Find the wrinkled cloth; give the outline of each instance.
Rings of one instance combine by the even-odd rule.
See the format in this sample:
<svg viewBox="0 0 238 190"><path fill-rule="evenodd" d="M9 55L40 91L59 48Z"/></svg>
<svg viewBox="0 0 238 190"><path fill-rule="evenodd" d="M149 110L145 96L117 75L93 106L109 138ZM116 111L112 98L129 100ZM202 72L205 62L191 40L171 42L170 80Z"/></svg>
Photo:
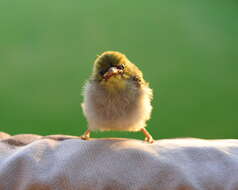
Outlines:
<svg viewBox="0 0 238 190"><path fill-rule="evenodd" d="M0 190L238 190L238 140L207 140L187 138L179 139L171 139L157 140L153 145L140 140L112 138L108 139L93 139L86 141L82 140L77 137L62 135L44 136L25 134L21 135L11 136L5 133L0 133Z"/></svg>

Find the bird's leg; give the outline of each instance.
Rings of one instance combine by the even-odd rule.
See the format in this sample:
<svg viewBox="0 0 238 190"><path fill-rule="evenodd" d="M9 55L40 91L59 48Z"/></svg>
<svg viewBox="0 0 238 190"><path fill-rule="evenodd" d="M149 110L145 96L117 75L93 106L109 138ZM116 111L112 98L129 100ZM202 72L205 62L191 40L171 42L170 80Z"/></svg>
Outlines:
<svg viewBox="0 0 238 190"><path fill-rule="evenodd" d="M84 132L84 134L79 137L83 140L89 140L91 131L88 129Z"/></svg>
<svg viewBox="0 0 238 190"><path fill-rule="evenodd" d="M143 129L142 127L141 132L143 132L145 136L145 141L151 143L155 142L154 141L153 137L152 137L148 131L144 128Z"/></svg>

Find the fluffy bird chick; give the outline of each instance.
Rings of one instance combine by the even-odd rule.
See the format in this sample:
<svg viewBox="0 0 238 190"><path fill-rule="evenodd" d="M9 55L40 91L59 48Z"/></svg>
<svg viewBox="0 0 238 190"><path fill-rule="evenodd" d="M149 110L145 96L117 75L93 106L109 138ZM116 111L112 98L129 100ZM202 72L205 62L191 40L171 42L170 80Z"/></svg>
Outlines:
<svg viewBox="0 0 238 190"><path fill-rule="evenodd" d="M92 74L90 78L86 83L83 91L84 101L82 105L83 111L88 122L88 130L80 137L85 140L89 139L91 130L92 131L98 130L103 131L115 130L122 131L142 131L145 135L145 141L153 143L153 138L145 128L146 124L146 121L150 119L152 109L151 102L153 94L152 95L152 90L147 82L143 79L143 75L137 66L129 61L126 56L119 52L109 51L100 55L95 61Z"/></svg>

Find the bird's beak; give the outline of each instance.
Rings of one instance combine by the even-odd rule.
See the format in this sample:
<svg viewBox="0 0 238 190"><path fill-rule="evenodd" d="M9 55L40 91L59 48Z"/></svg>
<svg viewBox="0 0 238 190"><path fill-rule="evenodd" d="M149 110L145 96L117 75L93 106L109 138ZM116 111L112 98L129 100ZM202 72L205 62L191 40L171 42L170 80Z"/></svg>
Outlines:
<svg viewBox="0 0 238 190"><path fill-rule="evenodd" d="M103 78L106 79L106 80L115 75L120 74L123 72L122 70L115 67L110 67L107 72L103 75Z"/></svg>

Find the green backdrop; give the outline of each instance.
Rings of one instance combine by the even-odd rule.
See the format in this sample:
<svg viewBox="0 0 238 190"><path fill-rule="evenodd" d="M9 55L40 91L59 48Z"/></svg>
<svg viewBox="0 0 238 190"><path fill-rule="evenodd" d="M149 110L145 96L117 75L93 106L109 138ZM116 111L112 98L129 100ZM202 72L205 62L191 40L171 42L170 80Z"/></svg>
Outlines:
<svg viewBox="0 0 238 190"><path fill-rule="evenodd" d="M153 113L152 118L148 123L148 129L156 139L161 138L186 137L215 138L238 138L238 2L233 0L223 1L202 0L198 1L157 0L145 1L132 0L128 1L110 0L91 1L85 0L42 0L38 1L26 0L0 0L0 130L13 134L23 133L80 135L86 128L86 122L80 106L82 101L81 90L92 69L92 64L97 55L107 50L116 50L124 53L143 70L145 78L154 90ZM102 133L93 133L92 137L120 137L143 138L143 134L123 132L104 132Z"/></svg>

